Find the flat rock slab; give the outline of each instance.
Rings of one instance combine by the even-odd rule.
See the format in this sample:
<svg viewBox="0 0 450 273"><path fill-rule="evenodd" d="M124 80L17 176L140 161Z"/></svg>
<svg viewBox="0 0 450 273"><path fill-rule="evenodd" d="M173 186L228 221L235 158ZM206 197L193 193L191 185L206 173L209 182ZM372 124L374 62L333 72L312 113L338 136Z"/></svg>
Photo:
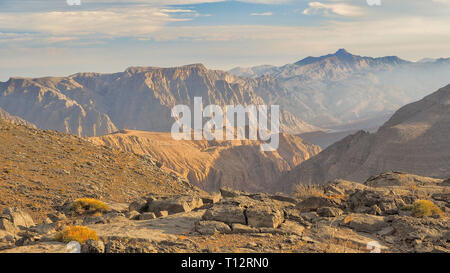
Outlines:
<svg viewBox="0 0 450 273"><path fill-rule="evenodd" d="M231 233L231 229L230 226L222 222L214 221L199 221L196 225L196 231L203 235L211 235L216 233L223 233L228 234L226 233Z"/></svg>
<svg viewBox="0 0 450 273"><path fill-rule="evenodd" d="M68 253L65 243L55 242L43 242L35 244L26 246L24 246L16 247L11 249L1 250L0 249L0 253Z"/></svg>
<svg viewBox="0 0 450 273"><path fill-rule="evenodd" d="M205 211L203 209L198 211L193 211L185 213L181 213L170 215L164 218L160 218L140 221L126 220L119 222L108 224L91 225L90 228L94 229L99 237L125 237L135 239L142 239L150 241L159 242L165 240L176 240L178 235L189 233L195 230L195 225L201 218Z"/></svg>
<svg viewBox="0 0 450 273"><path fill-rule="evenodd" d="M384 220L384 217L380 216L371 215L365 214L354 214L351 216L351 220L346 224L350 227L356 231L363 232L372 233L376 233L381 230L389 226Z"/></svg>
<svg viewBox="0 0 450 273"><path fill-rule="evenodd" d="M241 233L258 233L259 231L259 229L251 227L246 225L240 224L234 223L236 224L232 224L232 233L238 234Z"/></svg>
<svg viewBox="0 0 450 273"><path fill-rule="evenodd" d="M238 206L226 204L219 204L207 210L203 217L204 220L210 220L223 222L231 225L232 223L246 224L246 221L243 208Z"/></svg>
<svg viewBox="0 0 450 273"><path fill-rule="evenodd" d="M389 250L382 242L378 241L376 237L365 233L359 233L352 230L348 228L342 228L322 227L319 233L317 233L315 237L319 240L332 245L345 248L340 250L343 252L369 252L374 251L373 247L379 247L380 252L388 252ZM332 248L330 252L334 252Z"/></svg>
<svg viewBox="0 0 450 273"><path fill-rule="evenodd" d="M147 212L153 212L166 211L170 214L172 214L191 211L195 209L203 206L203 202L201 198L197 197L189 196L180 196L182 197L177 197L166 199L154 200L149 202Z"/></svg>
<svg viewBox="0 0 450 273"><path fill-rule="evenodd" d="M334 207L338 206L341 202L340 199L332 199L324 197L318 196L312 196L298 203L298 208L303 211L315 211L320 208L325 207Z"/></svg>

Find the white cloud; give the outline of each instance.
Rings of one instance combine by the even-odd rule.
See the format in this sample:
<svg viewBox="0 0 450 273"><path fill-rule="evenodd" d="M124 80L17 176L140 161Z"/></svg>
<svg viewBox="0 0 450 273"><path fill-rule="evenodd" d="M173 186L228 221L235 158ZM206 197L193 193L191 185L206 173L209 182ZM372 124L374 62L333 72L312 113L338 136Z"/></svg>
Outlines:
<svg viewBox="0 0 450 273"><path fill-rule="evenodd" d="M303 14L308 15L315 14L334 15L347 16L351 17L363 15L364 11L360 7L347 4L343 3L332 3L332 4L317 2L310 2L308 8L303 11Z"/></svg>
<svg viewBox="0 0 450 273"><path fill-rule="evenodd" d="M125 36L132 35L136 36L147 35L164 26L167 22L184 20L188 19L177 19L172 17L168 14L156 8L146 7L139 7L135 8L114 8L102 10L60 11L39 12L29 13L0 13L0 25L4 30L34 32L51 34L52 35L87 35L98 34L108 36Z"/></svg>
<svg viewBox="0 0 450 273"><path fill-rule="evenodd" d="M191 13L195 12L195 11L187 9L161 9L160 11L164 13Z"/></svg>
<svg viewBox="0 0 450 273"><path fill-rule="evenodd" d="M271 12L265 12L263 13L252 13L249 15L254 16L271 16L274 14Z"/></svg>

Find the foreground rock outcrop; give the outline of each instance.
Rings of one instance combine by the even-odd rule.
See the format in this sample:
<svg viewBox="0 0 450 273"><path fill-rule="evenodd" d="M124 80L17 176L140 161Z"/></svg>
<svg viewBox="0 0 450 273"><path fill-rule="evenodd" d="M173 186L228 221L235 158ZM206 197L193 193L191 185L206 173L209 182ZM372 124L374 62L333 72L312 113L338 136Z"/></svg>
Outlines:
<svg viewBox="0 0 450 273"><path fill-rule="evenodd" d="M97 232L99 240L88 240L81 245L82 252L109 253L196 252L405 252L450 252L450 224L448 220L450 209L450 189L448 183L442 180L415 176L402 173L385 173L371 178L364 184L342 180L335 180L314 191L297 193L299 197L281 194L247 193L224 188L219 195L202 194L149 194L129 204L111 203L111 210L103 215L76 215L62 209L38 225L21 223L27 213L14 209L6 209L0 218L5 219L13 212L20 219L17 223L9 220L15 226L20 226L19 231L10 232L0 227L1 252L65 252L67 245L53 241L54 235L66 225L84 225ZM420 215L422 211L415 205L426 200L425 204L433 204L437 209L435 213Z"/></svg>

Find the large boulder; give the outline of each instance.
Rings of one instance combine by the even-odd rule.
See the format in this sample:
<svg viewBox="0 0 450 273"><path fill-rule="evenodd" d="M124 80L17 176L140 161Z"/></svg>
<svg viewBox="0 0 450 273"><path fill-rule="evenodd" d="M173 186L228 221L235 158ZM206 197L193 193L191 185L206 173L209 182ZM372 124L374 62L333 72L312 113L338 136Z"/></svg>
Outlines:
<svg viewBox="0 0 450 273"><path fill-rule="evenodd" d="M31 216L27 213L23 211L16 207L9 207L5 209L0 217L0 229L7 230L7 231L11 229L26 229L31 227L35 225L35 224Z"/></svg>
<svg viewBox="0 0 450 273"><path fill-rule="evenodd" d="M18 228L9 220L5 218L0 218L0 230L2 230L11 233L16 233L18 230Z"/></svg>
<svg viewBox="0 0 450 273"><path fill-rule="evenodd" d="M255 227L259 227L276 228L283 222L284 218L284 213L280 210L267 206L262 205L258 206L251 207L246 210L246 214L248 223L248 225Z"/></svg>
<svg viewBox="0 0 450 273"><path fill-rule="evenodd" d="M0 250L6 248L12 247L16 241L17 240L17 236L15 234L2 230L0 230Z"/></svg>
<svg viewBox="0 0 450 273"><path fill-rule="evenodd" d="M244 208L237 206L229 204L216 204L215 206L207 210L203 216L203 220L209 220L218 221L226 223L230 225L234 223L247 224L246 219L244 213Z"/></svg>
<svg viewBox="0 0 450 273"><path fill-rule="evenodd" d="M144 211L147 207L147 200L142 198L141 198L133 201L129 206L129 211L135 211L140 212Z"/></svg>
<svg viewBox="0 0 450 273"><path fill-rule="evenodd" d="M413 202L415 198L413 196L399 192L394 190L390 190L377 188L370 189L363 190L357 190L356 192L349 196L348 201L350 208L354 211L364 213L378 214L377 210L372 208L379 208L379 214L388 215L397 214L399 210L407 204L409 204Z"/></svg>

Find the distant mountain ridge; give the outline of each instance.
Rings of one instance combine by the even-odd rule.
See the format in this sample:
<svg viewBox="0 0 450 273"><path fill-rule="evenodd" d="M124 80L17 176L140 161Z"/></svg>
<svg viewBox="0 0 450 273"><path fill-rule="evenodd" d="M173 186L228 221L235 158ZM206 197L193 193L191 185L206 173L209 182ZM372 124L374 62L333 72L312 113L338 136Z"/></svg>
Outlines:
<svg viewBox="0 0 450 273"><path fill-rule="evenodd" d="M284 184L284 189L289 190L295 183L317 183L322 184L336 178L347 179L360 182L364 181L369 177L378 173L391 170L405 172L434 177L447 178L450 174L450 84L419 101L407 105L398 110L377 132L372 134L362 131L347 137L328 147L312 159L305 161L281 178L280 184Z"/></svg>
<svg viewBox="0 0 450 273"><path fill-rule="evenodd" d="M235 76L270 79L277 82L277 88L269 92L265 89L256 93L271 103L278 104L301 120L322 128L343 127L348 124L366 120L380 120L379 126L385 121L384 117L406 104L419 99L428 94L429 90L435 90L447 84L450 77L450 60L444 58L422 62L410 62L394 56L380 57L376 58L354 55L344 49L340 49L334 53L318 57L308 57L294 63L278 67L268 66L259 66L254 68L242 68L230 70ZM366 126L362 123L360 129L372 128L373 123Z"/></svg>
<svg viewBox="0 0 450 273"><path fill-rule="evenodd" d="M199 63L180 67L168 68L142 67L130 67L123 72L110 74L90 73L80 73L65 77L50 77L33 79L21 78L12 78L6 82L0 84L0 106L10 113L21 117L36 124L39 128L56 130L70 133L80 136L98 136L108 134L121 129L134 129L150 131L169 131L174 121L171 115L171 108L178 104L193 105L193 97L198 96L202 97L204 105L215 104L221 106L232 104L240 104L246 106L250 104L266 104L264 100L256 94L256 90L267 88L273 90L272 86L264 81L255 79L241 79L223 71L209 70ZM318 128L300 120L288 112L281 108L281 130L292 133L298 133L316 130Z"/></svg>
<svg viewBox="0 0 450 273"><path fill-rule="evenodd" d="M403 60L396 56L390 56L374 58L372 57L364 57L356 55L351 54L346 49L340 49L334 53L319 57L314 57L310 56L299 61L294 64L298 66L302 66L333 59L337 60L343 63L346 63L352 65L358 63L365 62L368 66L381 65L395 65L411 63L411 62Z"/></svg>

